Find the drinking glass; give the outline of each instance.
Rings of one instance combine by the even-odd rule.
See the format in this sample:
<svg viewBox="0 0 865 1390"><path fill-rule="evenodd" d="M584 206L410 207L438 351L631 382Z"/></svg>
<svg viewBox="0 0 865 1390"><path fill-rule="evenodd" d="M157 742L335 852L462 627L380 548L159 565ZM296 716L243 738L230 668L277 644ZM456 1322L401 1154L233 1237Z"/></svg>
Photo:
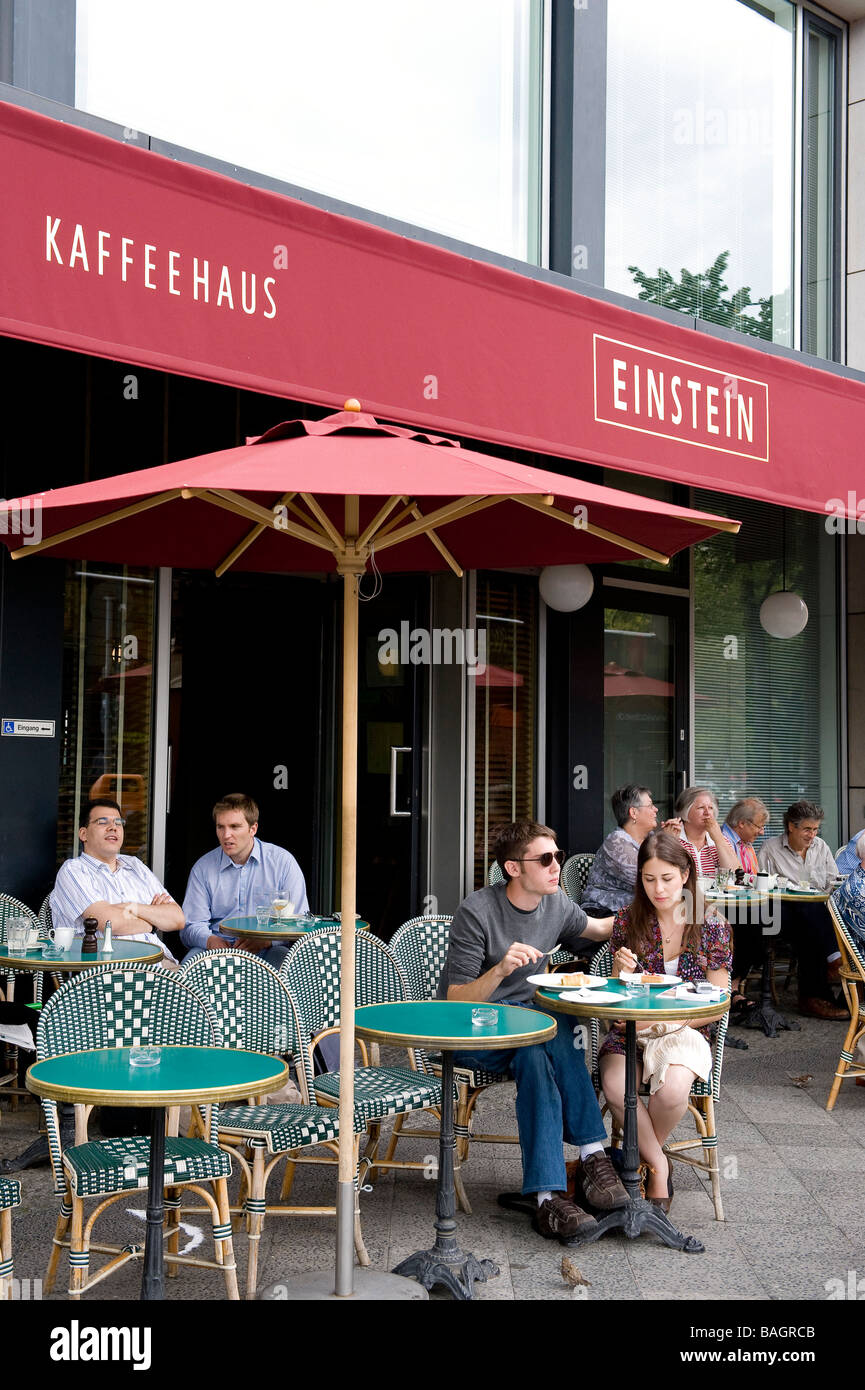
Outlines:
<svg viewBox="0 0 865 1390"><path fill-rule="evenodd" d="M30 922L28 918L21 916L9 918L7 926L7 944L11 954L21 954L26 950L30 931Z"/></svg>

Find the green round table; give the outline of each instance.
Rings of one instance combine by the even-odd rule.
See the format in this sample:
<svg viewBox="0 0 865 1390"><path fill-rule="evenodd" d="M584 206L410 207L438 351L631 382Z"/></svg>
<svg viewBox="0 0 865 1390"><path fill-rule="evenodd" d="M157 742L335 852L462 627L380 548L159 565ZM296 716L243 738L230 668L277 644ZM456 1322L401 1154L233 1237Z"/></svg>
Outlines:
<svg viewBox="0 0 865 1390"><path fill-rule="evenodd" d="M610 1229L619 1228L631 1239L647 1230L657 1234L668 1247L701 1254L705 1248L696 1238L683 1235L673 1224L666 1213L639 1195L639 1155L637 1121L637 1026L658 1022L688 1022L688 1018L696 1016L707 1022L718 1020L730 1009L730 992L723 990L720 1002L710 1003L695 997L693 1001L666 997L668 992L664 987L651 988L646 996L632 997L625 983L611 976L604 988L618 996L616 1003L598 1003L589 998L577 1000L541 987L535 993L536 1002L546 1008L584 1019L625 1022L625 1076L623 1166L622 1180L629 1196L628 1205L617 1209L598 1219L596 1228L589 1235L575 1239L574 1244L592 1243Z"/></svg>
<svg viewBox="0 0 865 1390"><path fill-rule="evenodd" d="M148 942L131 941L121 945L123 938L114 937L114 950L106 954L100 949L94 954L82 955L81 948L83 938L78 937L69 949L56 957L43 957L41 945L32 951L10 953L7 945L0 945L0 971L7 967L14 970L48 971L52 973L62 973L76 971L95 965L102 965L116 961L143 964L161 961L164 957L161 947Z"/></svg>
<svg viewBox="0 0 865 1390"><path fill-rule="evenodd" d="M26 1073L26 1087L43 1098L82 1104L152 1108L149 1172L145 1244L141 1293L142 1300L161 1300L164 1296L163 1234L164 1194L165 1108L188 1103L203 1104L253 1097L279 1088L288 1077L288 1066L281 1059L254 1052L213 1047L162 1046L158 1065L146 1067L130 1065L130 1048L109 1048L65 1054L35 1062Z"/></svg>
<svg viewBox="0 0 865 1390"><path fill-rule="evenodd" d="M442 1050L442 1092L435 1230L437 1234L433 1248L416 1252L398 1265L392 1273L415 1278L428 1290L440 1283L459 1300L473 1299L474 1282L500 1273L490 1260L477 1260L473 1254L463 1252L457 1244L454 1174L455 1135L453 1125L453 1052L462 1049L474 1051L505 1047L514 1048L536 1045L555 1035L556 1021L535 1009L447 1000L394 1002L359 1007L355 1014L355 1029L357 1036L404 1047L416 1046ZM472 1024L472 1009L482 1007L495 1011L496 1022L479 1027Z"/></svg>
<svg viewBox="0 0 865 1390"><path fill-rule="evenodd" d="M306 921L298 917L272 917L269 922L267 928L258 928L257 917L253 915L227 918L219 924L218 931L222 932L228 929L228 934L237 938L250 937L261 937L268 940L297 941L306 935L332 927L340 927L339 920L332 918L314 917L312 921ZM355 925L358 930L367 929L369 925L366 921L358 920Z"/></svg>

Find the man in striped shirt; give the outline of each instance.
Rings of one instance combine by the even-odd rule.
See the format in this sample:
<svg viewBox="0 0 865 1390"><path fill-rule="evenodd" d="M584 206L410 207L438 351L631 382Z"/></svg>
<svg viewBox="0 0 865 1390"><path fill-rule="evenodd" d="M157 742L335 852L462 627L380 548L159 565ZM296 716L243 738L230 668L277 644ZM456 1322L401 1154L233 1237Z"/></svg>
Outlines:
<svg viewBox="0 0 865 1390"><path fill-rule="evenodd" d="M125 822L117 801L101 800L84 803L79 820L79 838L82 848L78 857L66 861L60 868L50 900L54 926L72 926L78 935L84 934L83 918L94 917L101 932L107 920L111 921L114 936L160 945L167 962L174 962L174 956L156 935L156 931L175 932L184 927L183 912L144 863L135 857L121 854Z"/></svg>

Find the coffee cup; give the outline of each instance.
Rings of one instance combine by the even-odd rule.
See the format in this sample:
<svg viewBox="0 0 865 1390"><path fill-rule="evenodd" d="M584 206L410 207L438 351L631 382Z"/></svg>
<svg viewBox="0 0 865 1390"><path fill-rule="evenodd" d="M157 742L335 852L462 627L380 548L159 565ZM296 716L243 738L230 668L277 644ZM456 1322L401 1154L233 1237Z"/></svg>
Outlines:
<svg viewBox="0 0 865 1390"><path fill-rule="evenodd" d="M73 943L75 935L74 928L70 927L54 927L51 932L51 936L56 947L64 952L69 950Z"/></svg>
<svg viewBox="0 0 865 1390"><path fill-rule="evenodd" d="M777 875L767 872L761 871L756 874L756 886L758 890L771 891L776 887L777 879Z"/></svg>

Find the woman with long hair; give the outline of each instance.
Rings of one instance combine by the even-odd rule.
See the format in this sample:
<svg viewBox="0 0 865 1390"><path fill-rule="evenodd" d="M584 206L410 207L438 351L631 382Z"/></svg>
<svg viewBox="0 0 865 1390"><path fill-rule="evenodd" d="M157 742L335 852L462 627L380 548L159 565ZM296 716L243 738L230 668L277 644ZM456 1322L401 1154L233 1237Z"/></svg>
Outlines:
<svg viewBox="0 0 865 1390"><path fill-rule="evenodd" d="M692 856L676 835L663 831L649 833L639 848L635 900L616 916L610 942L614 973L642 971L679 976L684 981L706 980L727 990L732 957L729 924L712 912L699 922L695 916L696 867ZM652 1077L652 1090L647 1107L638 1106L638 1140L641 1156L650 1170L645 1194L668 1211L672 1196L670 1163L662 1148L684 1115L695 1075L707 1077L712 1063L708 1043L708 1025L698 1015L680 1030L658 1073ZM624 1119L625 1052L623 1027L614 1024L601 1049L599 1061L601 1085L613 1115L621 1127ZM682 1061L669 1060L670 1051Z"/></svg>

